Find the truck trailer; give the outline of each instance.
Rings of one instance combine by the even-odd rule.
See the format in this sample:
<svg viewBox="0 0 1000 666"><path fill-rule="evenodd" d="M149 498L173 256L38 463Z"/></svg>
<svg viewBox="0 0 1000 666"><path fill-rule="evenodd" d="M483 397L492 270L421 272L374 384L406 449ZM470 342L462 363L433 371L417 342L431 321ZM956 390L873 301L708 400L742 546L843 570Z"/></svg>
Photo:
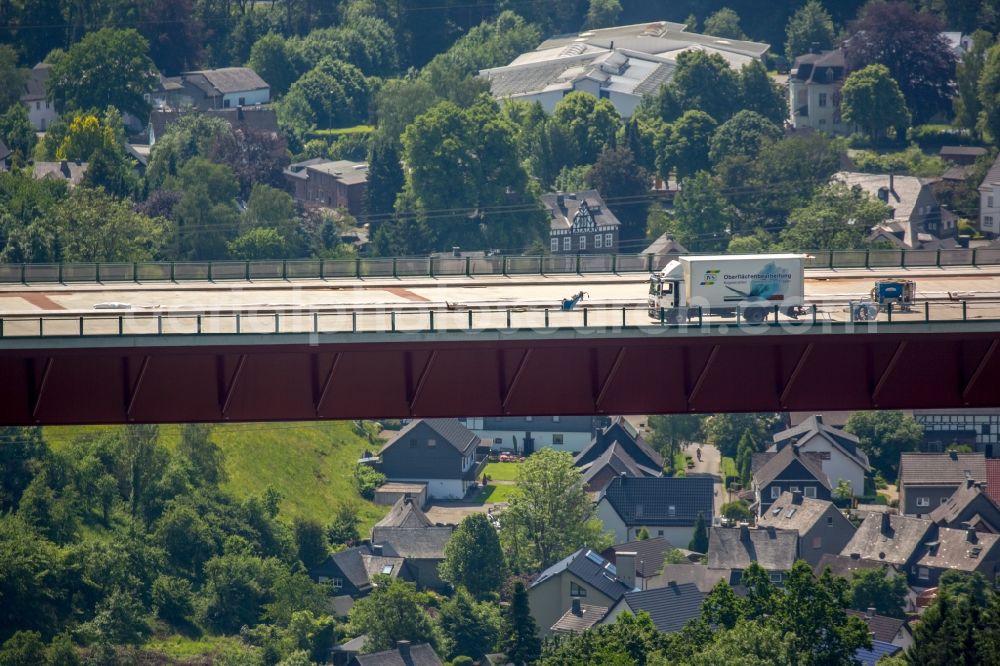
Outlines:
<svg viewBox="0 0 1000 666"><path fill-rule="evenodd" d="M741 319L749 323L760 323L777 308L780 313L795 318L804 312L804 260L808 256L797 254L762 254L752 255L681 256L670 262L658 273L651 275L648 300L649 316L667 323L678 323L701 316L715 316L730 317L739 312Z"/></svg>

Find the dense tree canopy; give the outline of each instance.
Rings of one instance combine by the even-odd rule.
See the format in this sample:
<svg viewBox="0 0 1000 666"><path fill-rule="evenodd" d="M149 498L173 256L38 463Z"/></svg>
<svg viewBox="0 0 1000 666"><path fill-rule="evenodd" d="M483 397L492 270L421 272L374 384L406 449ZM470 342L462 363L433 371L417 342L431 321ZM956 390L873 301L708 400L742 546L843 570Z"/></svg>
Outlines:
<svg viewBox="0 0 1000 666"><path fill-rule="evenodd" d="M832 48L836 33L831 16L819 0L809 0L797 10L787 22L786 32L785 54L787 58L792 59L814 50L818 52Z"/></svg>
<svg viewBox="0 0 1000 666"><path fill-rule="evenodd" d="M871 137L877 141L885 136L889 130L895 130L897 138L904 137L910 121L910 116L903 94L885 66L879 64L875 64L851 73L847 78L842 89L841 111L844 121L858 125Z"/></svg>

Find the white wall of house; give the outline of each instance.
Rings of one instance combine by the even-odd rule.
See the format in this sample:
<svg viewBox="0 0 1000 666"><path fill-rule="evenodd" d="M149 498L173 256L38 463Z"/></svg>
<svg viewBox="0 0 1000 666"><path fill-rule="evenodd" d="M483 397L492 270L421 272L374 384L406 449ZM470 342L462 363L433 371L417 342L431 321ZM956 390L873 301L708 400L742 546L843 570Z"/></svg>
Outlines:
<svg viewBox="0 0 1000 666"><path fill-rule="evenodd" d="M534 441L534 446L536 451L542 448L551 448L555 450L577 453L583 450L592 440L591 432L570 432L560 433L531 431L531 436ZM484 444L488 444L492 447L514 449L514 438L517 438L517 451L522 453L525 438L528 433L524 431L502 430L484 430L472 428L473 432L478 435ZM563 444L557 444L558 437L555 435L561 435Z"/></svg>
<svg viewBox="0 0 1000 666"><path fill-rule="evenodd" d="M812 128L833 134L848 133L849 129L846 125L836 121L839 117L838 109L839 93L842 83L833 83L827 84L802 82L790 78L789 85L789 110L791 125L796 128ZM799 115L798 110L805 107L807 111L807 115Z"/></svg>
<svg viewBox="0 0 1000 666"><path fill-rule="evenodd" d="M980 192L980 230L985 233L1000 234L1000 184L988 184L984 183Z"/></svg>
<svg viewBox="0 0 1000 666"><path fill-rule="evenodd" d="M394 477L391 481L398 482L404 482L427 483L427 495L429 499L462 499L471 483L460 479L425 479L409 478L403 479Z"/></svg>
<svg viewBox="0 0 1000 666"><path fill-rule="evenodd" d="M597 505L596 514L603 524L605 531L613 534L615 544L625 543L636 540L641 529L645 528L650 537L662 537L675 547L686 549L691 541L694 531L694 526L672 526L638 525L626 526L623 520L606 499L602 499ZM706 525L710 524L711 517L706 517Z"/></svg>
<svg viewBox="0 0 1000 666"><path fill-rule="evenodd" d="M614 534L614 544L626 543L630 541L629 531L623 520L613 508L610 503L606 498L602 498L598 503L596 509L596 514L603 524L605 532L609 532Z"/></svg>
<svg viewBox="0 0 1000 666"><path fill-rule="evenodd" d="M827 475L832 487L836 488L839 480L843 479L849 482L854 496L858 497L864 495L864 469L852 458L848 456L826 438L821 435L817 435L810 438L801 444L800 452L829 453L829 460L822 460L822 469Z"/></svg>
<svg viewBox="0 0 1000 666"><path fill-rule="evenodd" d="M237 92L227 94L223 96L222 104L224 108L230 107L247 106L268 103L270 100L269 87L261 90Z"/></svg>
<svg viewBox="0 0 1000 666"><path fill-rule="evenodd" d="M23 102L27 108L29 120L34 128L39 131L46 131L49 126L58 118L58 114L55 109L54 103L49 100L36 100Z"/></svg>

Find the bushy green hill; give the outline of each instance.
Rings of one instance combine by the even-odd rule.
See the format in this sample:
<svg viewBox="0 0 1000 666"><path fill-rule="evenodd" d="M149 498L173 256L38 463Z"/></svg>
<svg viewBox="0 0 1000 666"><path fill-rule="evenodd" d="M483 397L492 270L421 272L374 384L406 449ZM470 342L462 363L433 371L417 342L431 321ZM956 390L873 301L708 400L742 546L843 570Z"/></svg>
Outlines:
<svg viewBox="0 0 1000 666"><path fill-rule="evenodd" d="M220 424L213 427L212 439L225 454L225 465L229 478L223 487L239 497L262 493L269 484L282 495L281 516L288 519L297 516L310 517L325 525L329 522L333 509L341 503L350 502L357 506L362 536L388 509L363 500L357 493L351 479L356 460L364 450L377 448L357 433L350 421L323 421L325 422ZM97 431L99 427L47 427L44 438L57 450L80 434ZM160 427L161 441L171 449L175 446L180 434L180 426L166 425Z"/></svg>

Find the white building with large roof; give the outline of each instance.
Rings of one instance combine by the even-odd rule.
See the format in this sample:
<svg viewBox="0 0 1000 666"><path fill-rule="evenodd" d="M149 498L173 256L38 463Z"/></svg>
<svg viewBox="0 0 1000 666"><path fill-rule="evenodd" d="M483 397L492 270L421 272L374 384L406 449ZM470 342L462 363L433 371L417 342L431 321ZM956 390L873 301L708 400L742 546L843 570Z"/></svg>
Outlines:
<svg viewBox="0 0 1000 666"><path fill-rule="evenodd" d="M539 101L546 112L552 112L560 99L572 91L585 91L597 97L609 99L623 117L630 117L644 95L654 93L672 78L680 52L699 50L722 56L734 70L763 57L771 47L767 44L722 38L687 32L683 24L661 21L587 31L576 35L554 37L545 41L534 51L522 54L507 66L481 70L480 76L489 80L493 97L503 100Z"/></svg>

